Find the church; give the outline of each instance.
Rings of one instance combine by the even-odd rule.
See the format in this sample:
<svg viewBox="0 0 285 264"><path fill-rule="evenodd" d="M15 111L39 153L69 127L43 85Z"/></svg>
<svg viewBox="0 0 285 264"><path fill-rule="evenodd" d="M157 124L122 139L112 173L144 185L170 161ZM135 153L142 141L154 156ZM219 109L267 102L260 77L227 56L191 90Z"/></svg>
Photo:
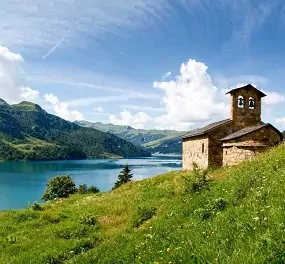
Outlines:
<svg viewBox="0 0 285 264"><path fill-rule="evenodd" d="M267 95L250 84L243 87L237 88L226 93L230 95L231 115L229 119L224 120L210 124L202 128L193 130L182 138L183 170L191 170L194 162L201 168L228 166L239 164L242 161L251 159L260 153L271 147L279 144L284 140L281 132L271 124L262 122L261 118L262 98Z"/></svg>

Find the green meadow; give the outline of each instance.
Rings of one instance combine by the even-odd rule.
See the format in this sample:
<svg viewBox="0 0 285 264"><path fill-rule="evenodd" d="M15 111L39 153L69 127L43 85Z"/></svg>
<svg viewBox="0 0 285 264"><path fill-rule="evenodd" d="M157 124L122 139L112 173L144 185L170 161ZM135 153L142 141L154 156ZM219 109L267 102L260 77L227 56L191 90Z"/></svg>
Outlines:
<svg viewBox="0 0 285 264"><path fill-rule="evenodd" d="M0 213L0 263L7 264L39 263L48 264L74 263L72 264L115 263L157 263L244 263L285 263L285 147L282 146L271 150L254 161L244 163L237 167L220 169L211 171L173 172L141 181L128 183L113 191L105 193L83 195L75 194L66 199L59 199L40 206L34 206L21 210L5 211Z"/></svg>

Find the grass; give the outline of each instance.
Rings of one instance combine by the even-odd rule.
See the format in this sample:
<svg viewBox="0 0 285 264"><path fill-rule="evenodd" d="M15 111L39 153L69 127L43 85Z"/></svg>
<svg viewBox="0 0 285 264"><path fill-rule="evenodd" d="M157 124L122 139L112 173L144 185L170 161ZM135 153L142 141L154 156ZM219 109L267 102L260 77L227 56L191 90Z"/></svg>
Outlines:
<svg viewBox="0 0 285 264"><path fill-rule="evenodd" d="M224 168L208 173L208 179L198 188L192 188L197 182L197 173L183 172L173 172L142 181L129 183L111 192L92 195L74 195L67 199L53 201L44 205L41 210L29 209L0 212L0 263L47 263L51 264L70 263L78 264L109 263L231 263L285 263L285 147L281 146L270 151L256 160L233 168Z"/></svg>
<svg viewBox="0 0 285 264"><path fill-rule="evenodd" d="M4 143L9 145L12 149L12 147L24 152L33 152L35 148L42 148L53 147L57 144L47 142L43 140L31 137L26 137L24 141L23 140L10 142L5 140L3 140Z"/></svg>

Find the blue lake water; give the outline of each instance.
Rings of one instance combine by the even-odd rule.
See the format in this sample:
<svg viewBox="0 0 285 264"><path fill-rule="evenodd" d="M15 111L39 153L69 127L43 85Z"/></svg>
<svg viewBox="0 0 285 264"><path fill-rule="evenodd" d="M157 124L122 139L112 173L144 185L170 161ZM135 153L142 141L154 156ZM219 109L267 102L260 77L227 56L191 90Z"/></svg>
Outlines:
<svg viewBox="0 0 285 264"><path fill-rule="evenodd" d="M49 179L57 175L68 174L73 178L77 185L85 183L88 185L95 185L102 191L109 191L113 186L119 173L127 162L132 170L134 180L139 180L174 170L181 170L181 156L173 156L163 155L161 156L155 156L148 158L126 159L106 159L62 161L23 162L8 162L0 163L0 210L8 209L23 208L35 201L39 201L45 189L45 185Z"/></svg>

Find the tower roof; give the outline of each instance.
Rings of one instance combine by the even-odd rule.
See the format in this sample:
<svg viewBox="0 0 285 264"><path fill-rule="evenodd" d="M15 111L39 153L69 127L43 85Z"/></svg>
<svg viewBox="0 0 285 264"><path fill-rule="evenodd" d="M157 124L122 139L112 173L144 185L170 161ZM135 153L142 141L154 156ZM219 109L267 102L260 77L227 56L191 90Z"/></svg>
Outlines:
<svg viewBox="0 0 285 264"><path fill-rule="evenodd" d="M261 98L267 96L266 94L256 88L250 84L247 85L242 87L241 87L233 89L226 93L227 94L232 94L232 93L242 89L249 90L249 89L254 90L259 93L260 97Z"/></svg>

